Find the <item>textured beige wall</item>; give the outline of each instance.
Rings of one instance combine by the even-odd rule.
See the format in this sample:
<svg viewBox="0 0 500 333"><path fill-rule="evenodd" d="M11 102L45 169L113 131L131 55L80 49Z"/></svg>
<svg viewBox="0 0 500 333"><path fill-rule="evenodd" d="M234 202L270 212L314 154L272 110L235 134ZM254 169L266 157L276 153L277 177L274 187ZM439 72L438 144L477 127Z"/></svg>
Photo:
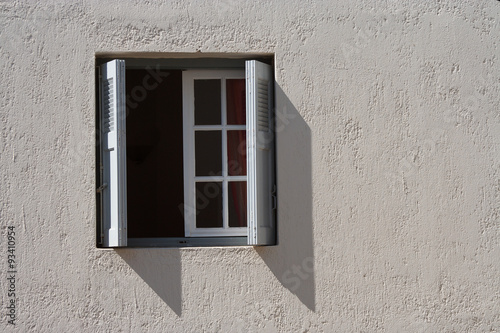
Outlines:
<svg viewBox="0 0 500 333"><path fill-rule="evenodd" d="M500 331L500 47L500 2L492 0L427 2L415 1L235 1L36 1L0 2L0 222L1 332L475 332ZM94 56L101 52L196 52L275 53L278 124L279 247L262 248L140 249L103 250L95 249ZM6 321L6 233L8 224L17 227L17 324L15 329Z"/></svg>

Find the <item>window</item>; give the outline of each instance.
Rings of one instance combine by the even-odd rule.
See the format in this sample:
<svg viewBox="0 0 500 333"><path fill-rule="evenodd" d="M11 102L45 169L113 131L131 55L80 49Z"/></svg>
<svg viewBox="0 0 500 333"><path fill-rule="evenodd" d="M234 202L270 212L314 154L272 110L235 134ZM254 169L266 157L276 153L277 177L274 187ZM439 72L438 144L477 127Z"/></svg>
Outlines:
<svg viewBox="0 0 500 333"><path fill-rule="evenodd" d="M120 60L98 59L99 84L98 95L98 130L100 134L98 149L98 247L148 246L166 246L273 245L275 241L276 194L274 160L273 91L272 67L262 61L235 59L132 59Z"/></svg>
<svg viewBox="0 0 500 333"><path fill-rule="evenodd" d="M247 236L247 201L246 144L246 103L245 70L197 70L183 72L183 104L185 192L185 236Z"/></svg>

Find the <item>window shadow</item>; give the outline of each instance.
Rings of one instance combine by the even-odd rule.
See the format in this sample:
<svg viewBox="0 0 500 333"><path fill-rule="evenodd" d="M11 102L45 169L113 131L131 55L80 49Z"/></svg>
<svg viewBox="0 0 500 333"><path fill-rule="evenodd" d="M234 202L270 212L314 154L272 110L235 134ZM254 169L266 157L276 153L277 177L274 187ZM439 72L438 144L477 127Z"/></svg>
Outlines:
<svg viewBox="0 0 500 333"><path fill-rule="evenodd" d="M315 312L315 288L312 216L312 181L311 130L297 110L280 87L276 83L276 173L278 188L277 226L278 230L277 238L278 246L268 247L256 247L257 252L283 286L299 298L301 302L311 310Z"/></svg>
<svg viewBox="0 0 500 333"><path fill-rule="evenodd" d="M297 297L308 309L315 311L315 288L313 235L312 222L312 180L311 131L307 124L280 87L276 85L276 172L278 188L277 246L269 246L255 247L256 251L282 285ZM120 256L167 305L180 317L182 313L182 290L180 249L150 248L115 249Z"/></svg>
<svg viewBox="0 0 500 333"><path fill-rule="evenodd" d="M162 248L154 249L145 249L132 248L128 249L116 249L117 253L174 312L180 317L182 313L181 262L179 249L166 249Z"/></svg>

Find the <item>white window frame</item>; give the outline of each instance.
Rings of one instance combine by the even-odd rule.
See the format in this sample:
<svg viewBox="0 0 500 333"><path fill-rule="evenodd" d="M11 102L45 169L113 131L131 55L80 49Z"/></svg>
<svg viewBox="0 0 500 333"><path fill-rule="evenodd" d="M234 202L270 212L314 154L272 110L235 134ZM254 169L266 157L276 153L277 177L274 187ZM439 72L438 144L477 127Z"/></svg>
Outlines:
<svg viewBox="0 0 500 333"><path fill-rule="evenodd" d="M247 125L227 125L226 84L226 80L231 79L245 79L245 70L208 70L187 70L182 72L183 90L183 135L184 157L184 194L185 200L184 209L185 237L239 236L246 236L248 232L247 227L229 227L228 198L228 181L243 181L247 182L247 176L228 176L227 141L227 130L247 130ZM204 182L222 182L223 208L223 228L196 228L196 196L195 185L197 181ZM194 107L194 81L199 79L201 80L216 79L221 80L221 125L195 125L194 116L195 112ZM222 137L222 175L204 176L195 176L195 131L208 131L210 130L221 131Z"/></svg>
<svg viewBox="0 0 500 333"><path fill-rule="evenodd" d="M242 230L213 233L186 228L185 234L190 236L183 238L131 239L140 240L131 246L171 246L175 247L192 246L213 246L242 244L240 240L232 241L232 236L247 236L246 245L276 245L276 192L274 158L274 100L273 96L274 86L272 67L255 60L246 60L244 75L246 82L246 111L247 115L245 128L247 141L247 176L230 176L232 180L247 180L247 227ZM116 125L114 133L101 135L100 149L101 175L97 190L101 199L100 229L102 241L97 244L101 247L128 247L127 237L126 180L126 117L125 84L125 60L115 59L101 65L99 80L99 119L101 130L105 124L104 114L112 114ZM194 160L190 154L194 154L194 128L190 128L193 134L191 138L185 138L184 147L190 147L184 159L189 156L184 162L184 172L191 170L188 175L193 175L189 183L194 185ZM104 82L114 81L114 91L110 100L104 98ZM228 78L241 78L242 71L238 69L238 75L233 75L233 70L228 70ZM188 191L186 185L184 191L191 193L188 202L194 203L193 191ZM225 112L225 85L221 92ZM194 118L194 112L187 116ZM225 220L227 225L227 212L225 212ZM187 106L191 101L183 101ZM236 125L235 129L240 129L240 125ZM226 149L226 140L222 145ZM212 69L209 75L215 74ZM230 177L225 177L226 182Z"/></svg>

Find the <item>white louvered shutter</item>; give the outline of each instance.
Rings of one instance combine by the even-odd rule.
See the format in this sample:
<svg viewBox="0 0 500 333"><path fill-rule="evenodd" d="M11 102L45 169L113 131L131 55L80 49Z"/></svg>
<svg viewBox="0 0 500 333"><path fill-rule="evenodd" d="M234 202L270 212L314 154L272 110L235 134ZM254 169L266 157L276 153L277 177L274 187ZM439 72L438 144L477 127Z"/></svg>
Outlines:
<svg viewBox="0 0 500 333"><path fill-rule="evenodd" d="M125 60L114 60L101 65L100 90L100 115L101 121L100 125L101 133L102 184L100 184L100 191L102 195L102 213L103 247L118 247L127 246L127 199L126 176L126 108L125 85Z"/></svg>
<svg viewBox="0 0 500 333"><path fill-rule="evenodd" d="M247 197L248 221L248 245L276 245L276 196L274 156L273 86L273 79L272 66L253 60L246 61L247 123L247 151L248 193Z"/></svg>

